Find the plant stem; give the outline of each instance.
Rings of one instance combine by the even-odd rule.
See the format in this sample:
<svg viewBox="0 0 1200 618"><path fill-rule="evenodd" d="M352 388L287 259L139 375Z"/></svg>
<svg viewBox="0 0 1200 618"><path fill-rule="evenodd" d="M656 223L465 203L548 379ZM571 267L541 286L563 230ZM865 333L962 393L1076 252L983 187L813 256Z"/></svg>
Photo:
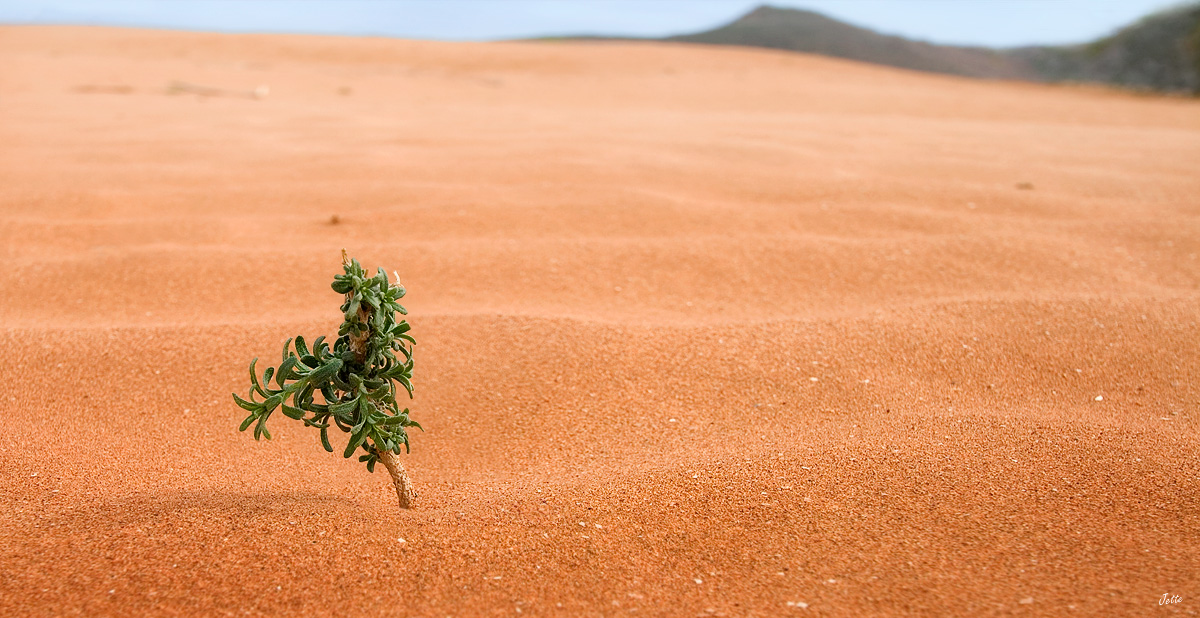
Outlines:
<svg viewBox="0 0 1200 618"><path fill-rule="evenodd" d="M376 447L375 451L381 463L387 468L396 491L400 508L405 509L411 509L414 501L417 497L410 480L404 468L399 459L393 452L384 450Z"/></svg>
<svg viewBox="0 0 1200 618"><path fill-rule="evenodd" d="M349 347L355 356L356 361L360 363L365 363L368 357L369 350L368 345L370 340L371 332L370 328L372 313L367 305L363 303L358 312L358 319L368 327L358 334L350 334Z"/></svg>
<svg viewBox="0 0 1200 618"><path fill-rule="evenodd" d="M357 313L359 320L369 328L357 334L351 333L349 336L349 347L354 355L357 362L362 363L366 361L368 354L368 343L370 339L370 327L372 315L369 306L365 303L361 303ZM343 265L349 265L350 262L345 249L342 249ZM345 295L346 301L349 302L353 299L353 290Z"/></svg>

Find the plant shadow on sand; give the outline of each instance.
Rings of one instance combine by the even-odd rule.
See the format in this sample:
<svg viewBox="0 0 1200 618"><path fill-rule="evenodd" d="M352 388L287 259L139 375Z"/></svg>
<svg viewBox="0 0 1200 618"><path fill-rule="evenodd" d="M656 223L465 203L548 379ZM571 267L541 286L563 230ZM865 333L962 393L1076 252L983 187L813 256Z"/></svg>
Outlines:
<svg viewBox="0 0 1200 618"><path fill-rule="evenodd" d="M113 560L132 557L134 551L143 558L180 551L196 557L219 550L220 545L234 539L238 541L272 536L269 530L285 519L295 526L298 534L319 533L309 528L316 522L346 518L346 513L357 510L354 501L332 495L306 492L251 492L167 490L159 493L137 495L85 504L69 505L57 508L48 505L36 514L27 511L24 518L35 533L29 536L26 551L49 553L86 545L91 553L104 555Z"/></svg>
<svg viewBox="0 0 1200 618"><path fill-rule="evenodd" d="M26 591L25 601L35 607L60 606L64 594L85 593L91 598L78 607L84 614L103 615L112 610L109 603L133 596L156 606L186 607L198 597L219 605L245 591L248 580L263 576L274 583L281 576L269 565L283 557L291 569L316 574L330 552L346 552L346 545L373 522L356 520L354 514L364 512L356 501L328 493L281 491L232 491L216 489L203 491L167 490L87 503L83 500L25 509L12 522L28 531L0 550L0 564L10 565L3 588ZM41 564L60 565L53 568L40 568L21 557L38 556Z"/></svg>

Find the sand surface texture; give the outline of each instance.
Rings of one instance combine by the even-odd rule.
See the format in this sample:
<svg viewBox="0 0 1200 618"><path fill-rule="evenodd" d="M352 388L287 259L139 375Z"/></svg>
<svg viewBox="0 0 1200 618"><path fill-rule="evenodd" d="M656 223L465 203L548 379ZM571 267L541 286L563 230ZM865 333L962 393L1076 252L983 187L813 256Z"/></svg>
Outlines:
<svg viewBox="0 0 1200 618"><path fill-rule="evenodd" d="M525 43L463 44L298 36L254 36L59 27L1 27L0 40L0 411L0 612L5 615L752 616L962 615L1133 616L1200 613L1200 327L1200 102L1188 100L932 76L801 55L676 45ZM385 473L322 450L316 432L276 413L269 442L236 432L251 357L276 362L285 337L334 334L340 297L328 288L344 247L366 264L399 271L417 342L415 419L427 427L404 460L421 494L417 510L400 513Z"/></svg>

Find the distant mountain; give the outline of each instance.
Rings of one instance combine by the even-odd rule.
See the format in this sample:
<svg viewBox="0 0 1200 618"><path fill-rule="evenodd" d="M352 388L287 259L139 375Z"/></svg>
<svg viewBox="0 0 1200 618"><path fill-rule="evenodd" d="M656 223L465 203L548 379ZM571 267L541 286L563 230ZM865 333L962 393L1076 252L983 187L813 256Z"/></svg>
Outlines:
<svg viewBox="0 0 1200 618"><path fill-rule="evenodd" d="M878 33L841 22L812 11L761 6L729 24L701 33L669 37L662 40L695 43L760 47L818 54L916 70L976 77L1030 78L1036 77L1025 64L1007 55L990 49L936 45Z"/></svg>
<svg viewBox="0 0 1200 618"><path fill-rule="evenodd" d="M1009 55L1022 61L1046 81L1080 81L1108 83L1132 88L1200 94L1200 3L1178 7L1149 16L1109 36L1084 45L1057 47L1032 47L1010 50Z"/></svg>
<svg viewBox="0 0 1200 618"><path fill-rule="evenodd" d="M761 6L728 24L709 31L660 39L668 41L759 47L812 53L921 71L985 78L1095 82L1152 90L1200 93L1200 2L1151 15L1103 39L1085 45L1028 47L1004 50L932 44L880 33L841 22L811 11Z"/></svg>

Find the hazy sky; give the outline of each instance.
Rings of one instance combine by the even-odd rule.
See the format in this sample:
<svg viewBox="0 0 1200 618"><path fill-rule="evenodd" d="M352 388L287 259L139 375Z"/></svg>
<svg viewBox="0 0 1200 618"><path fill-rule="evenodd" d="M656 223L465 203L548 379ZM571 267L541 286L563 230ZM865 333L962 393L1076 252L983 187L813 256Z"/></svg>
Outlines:
<svg viewBox="0 0 1200 618"><path fill-rule="evenodd" d="M90 0L0 0L0 22L97 24L246 32L281 32L371 35L450 40L484 40L558 34L602 34L653 36L699 31L724 23L764 2L757 0ZM859 25L885 32L933 42L997 46L1083 42L1101 36L1150 12L1174 4L1171 0L771 0L769 4L810 9Z"/></svg>

